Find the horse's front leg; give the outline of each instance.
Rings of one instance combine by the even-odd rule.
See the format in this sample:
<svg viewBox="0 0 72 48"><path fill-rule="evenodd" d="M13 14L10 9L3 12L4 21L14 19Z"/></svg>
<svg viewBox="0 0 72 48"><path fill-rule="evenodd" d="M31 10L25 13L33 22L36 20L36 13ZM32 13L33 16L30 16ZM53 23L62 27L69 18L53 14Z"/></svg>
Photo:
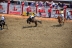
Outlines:
<svg viewBox="0 0 72 48"><path fill-rule="evenodd" d="M64 24L64 20L62 20L63 26Z"/></svg>
<svg viewBox="0 0 72 48"><path fill-rule="evenodd" d="M2 29L2 24L1 26L1 31Z"/></svg>
<svg viewBox="0 0 72 48"><path fill-rule="evenodd" d="M3 28L4 30L4 26L3 24Z"/></svg>
<svg viewBox="0 0 72 48"><path fill-rule="evenodd" d="M64 17L62 20L63 26L66 19Z"/></svg>
<svg viewBox="0 0 72 48"><path fill-rule="evenodd" d="M35 28L37 26L37 22L35 22Z"/></svg>
<svg viewBox="0 0 72 48"><path fill-rule="evenodd" d="M63 24L64 26L64 22L63 20Z"/></svg>
<svg viewBox="0 0 72 48"><path fill-rule="evenodd" d="M28 24L30 24L30 21L27 21Z"/></svg>
<svg viewBox="0 0 72 48"><path fill-rule="evenodd" d="M8 28L7 24L5 24L7 28L8 30Z"/></svg>
<svg viewBox="0 0 72 48"><path fill-rule="evenodd" d="M30 21L27 23L31 24Z"/></svg>

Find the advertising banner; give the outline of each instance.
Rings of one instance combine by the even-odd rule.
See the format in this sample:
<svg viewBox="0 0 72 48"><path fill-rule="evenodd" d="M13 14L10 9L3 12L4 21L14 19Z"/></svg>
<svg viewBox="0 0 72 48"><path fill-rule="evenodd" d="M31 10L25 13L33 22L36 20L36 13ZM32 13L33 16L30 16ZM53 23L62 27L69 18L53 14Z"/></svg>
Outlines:
<svg viewBox="0 0 72 48"><path fill-rule="evenodd" d="M10 4L9 10L9 14L21 15L21 5L12 5Z"/></svg>

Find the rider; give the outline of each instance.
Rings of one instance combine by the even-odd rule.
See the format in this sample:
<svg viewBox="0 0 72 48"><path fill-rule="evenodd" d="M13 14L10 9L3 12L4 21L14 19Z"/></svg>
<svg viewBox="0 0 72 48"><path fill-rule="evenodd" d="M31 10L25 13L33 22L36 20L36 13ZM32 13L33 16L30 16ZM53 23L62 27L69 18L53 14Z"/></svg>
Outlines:
<svg viewBox="0 0 72 48"><path fill-rule="evenodd" d="M34 17L36 16L34 12L32 15L31 13L29 19L30 17L30 21L33 21Z"/></svg>
<svg viewBox="0 0 72 48"><path fill-rule="evenodd" d="M1 21L5 22L5 18L3 14L1 17Z"/></svg>
<svg viewBox="0 0 72 48"><path fill-rule="evenodd" d="M60 14L61 14L60 18L61 16L64 22L64 10L62 8Z"/></svg>
<svg viewBox="0 0 72 48"><path fill-rule="evenodd" d="M34 12L33 14L30 15L31 20L32 19L36 16Z"/></svg>

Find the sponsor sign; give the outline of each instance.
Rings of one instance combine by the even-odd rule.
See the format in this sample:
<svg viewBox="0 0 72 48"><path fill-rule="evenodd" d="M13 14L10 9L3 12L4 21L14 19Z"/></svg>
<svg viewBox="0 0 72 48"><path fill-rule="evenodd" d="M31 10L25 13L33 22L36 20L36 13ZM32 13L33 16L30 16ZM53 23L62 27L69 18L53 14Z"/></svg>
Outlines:
<svg viewBox="0 0 72 48"><path fill-rule="evenodd" d="M42 17L46 17L46 13L41 13Z"/></svg>

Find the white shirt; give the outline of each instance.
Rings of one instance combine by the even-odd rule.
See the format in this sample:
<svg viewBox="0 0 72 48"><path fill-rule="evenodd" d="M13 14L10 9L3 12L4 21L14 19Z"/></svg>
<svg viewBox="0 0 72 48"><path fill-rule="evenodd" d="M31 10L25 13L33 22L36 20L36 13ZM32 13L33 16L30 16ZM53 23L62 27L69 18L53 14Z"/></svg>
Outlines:
<svg viewBox="0 0 72 48"><path fill-rule="evenodd" d="M30 18L35 17L32 15L30 15Z"/></svg>
<svg viewBox="0 0 72 48"><path fill-rule="evenodd" d="M61 14L61 16L64 22L64 14Z"/></svg>
<svg viewBox="0 0 72 48"><path fill-rule="evenodd" d="M70 15L70 13L71 12L67 11L67 15Z"/></svg>
<svg viewBox="0 0 72 48"><path fill-rule="evenodd" d="M1 20L5 20L5 19L2 15Z"/></svg>
<svg viewBox="0 0 72 48"><path fill-rule="evenodd" d="M65 14L61 14L62 18L64 15Z"/></svg>
<svg viewBox="0 0 72 48"><path fill-rule="evenodd" d="M55 3L52 3L52 5L55 5Z"/></svg>

